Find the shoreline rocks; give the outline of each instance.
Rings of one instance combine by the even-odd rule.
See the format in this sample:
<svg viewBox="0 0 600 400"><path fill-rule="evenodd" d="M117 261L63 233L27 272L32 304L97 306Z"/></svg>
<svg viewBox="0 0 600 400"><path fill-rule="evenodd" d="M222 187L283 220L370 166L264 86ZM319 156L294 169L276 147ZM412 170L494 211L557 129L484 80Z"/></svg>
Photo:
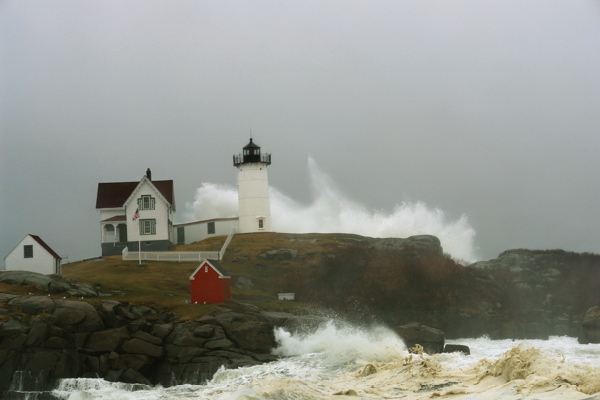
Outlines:
<svg viewBox="0 0 600 400"><path fill-rule="evenodd" d="M221 366L232 368L277 360L269 351L275 346L273 322L250 307L242 312L222 308L214 315L207 315L191 322L174 322L170 314L160 313L149 307L138 307L114 301L104 301L95 306L83 301L56 299L45 296L21 296L0 294L0 307L7 311L0 323L0 394L12 390L33 390L40 391L53 389L59 379L85 377L125 383L168 386L185 383L200 383L210 379Z"/></svg>

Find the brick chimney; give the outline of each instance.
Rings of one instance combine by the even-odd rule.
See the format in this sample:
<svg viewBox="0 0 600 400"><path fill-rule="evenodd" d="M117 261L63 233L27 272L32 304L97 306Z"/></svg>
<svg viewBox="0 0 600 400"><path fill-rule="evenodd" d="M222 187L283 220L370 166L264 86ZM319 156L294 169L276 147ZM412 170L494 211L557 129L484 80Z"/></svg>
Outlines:
<svg viewBox="0 0 600 400"><path fill-rule="evenodd" d="M151 171L149 167L146 172L146 175L147 179L151 181L152 180Z"/></svg>

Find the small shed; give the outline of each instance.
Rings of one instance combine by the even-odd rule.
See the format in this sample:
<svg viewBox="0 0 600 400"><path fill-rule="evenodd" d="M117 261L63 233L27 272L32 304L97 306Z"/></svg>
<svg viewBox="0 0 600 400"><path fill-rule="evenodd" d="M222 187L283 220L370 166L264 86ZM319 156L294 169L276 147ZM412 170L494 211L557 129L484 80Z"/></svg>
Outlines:
<svg viewBox="0 0 600 400"><path fill-rule="evenodd" d="M39 273L47 275L52 274L60 274L62 259L56 252L37 235L27 234L20 242L4 259L6 271L22 270Z"/></svg>
<svg viewBox="0 0 600 400"><path fill-rule="evenodd" d="M227 300L231 300L231 276L225 269L221 267L217 261L208 259L201 262L197 269L190 275L190 279L191 304L199 304L222 303Z"/></svg>

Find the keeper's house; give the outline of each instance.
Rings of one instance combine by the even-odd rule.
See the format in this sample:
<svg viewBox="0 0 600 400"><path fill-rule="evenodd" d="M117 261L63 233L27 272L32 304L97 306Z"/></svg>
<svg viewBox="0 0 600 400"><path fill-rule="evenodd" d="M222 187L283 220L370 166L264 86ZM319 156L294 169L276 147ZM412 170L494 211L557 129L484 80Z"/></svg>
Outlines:
<svg viewBox="0 0 600 400"><path fill-rule="evenodd" d="M172 180L153 181L149 169L139 182L121 182L99 183L96 202L96 209L100 211L101 240L102 256L120 255L126 246L131 251L138 251L138 243L143 251L168 251L173 240L172 236L173 226L173 213L175 212L174 187Z"/></svg>
<svg viewBox="0 0 600 400"><path fill-rule="evenodd" d="M4 258L5 268L6 271L12 271L19 270L39 273L47 275L52 274L60 274L62 258L47 244L37 235L27 234L15 248Z"/></svg>
<svg viewBox="0 0 600 400"><path fill-rule="evenodd" d="M230 285L231 275L214 260L204 260L192 274L190 277L191 304L199 304L222 303L227 300L231 300L231 292Z"/></svg>
<svg viewBox="0 0 600 400"><path fill-rule="evenodd" d="M250 233L271 231L269 190L267 168L271 163L271 155L261 153L261 148L251 140L243 149L243 153L233 155L233 164L238 170L238 215L225 218L216 218L173 225L173 216L175 212L174 185L172 180L152 181L150 168L139 182L122 182L98 183L96 209L100 211L100 221L102 256L120 255L125 247L130 251L138 251L138 246L143 251L168 251L171 244L189 244L214 236L227 235L231 232Z"/></svg>

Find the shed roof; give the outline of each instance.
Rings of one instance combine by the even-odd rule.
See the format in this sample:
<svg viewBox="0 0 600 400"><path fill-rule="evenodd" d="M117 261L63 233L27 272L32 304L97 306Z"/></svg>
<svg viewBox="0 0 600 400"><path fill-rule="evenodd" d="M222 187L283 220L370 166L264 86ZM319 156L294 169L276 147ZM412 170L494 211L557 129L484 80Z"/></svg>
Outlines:
<svg viewBox="0 0 600 400"><path fill-rule="evenodd" d="M231 277L228 271L227 271L215 260L205 259L207 260L202 261L198 267L194 271L191 275L189 279L193 280L197 272L206 264L210 265L222 278L231 278Z"/></svg>
<svg viewBox="0 0 600 400"><path fill-rule="evenodd" d="M122 207L140 182L121 182L99 183L98 187L96 204L96 208L111 208ZM173 180L150 181L172 206L174 202L173 199L174 195L173 188Z"/></svg>
<svg viewBox="0 0 600 400"><path fill-rule="evenodd" d="M55 251L38 236L37 235L29 234L29 235L55 258L58 259L62 259Z"/></svg>

